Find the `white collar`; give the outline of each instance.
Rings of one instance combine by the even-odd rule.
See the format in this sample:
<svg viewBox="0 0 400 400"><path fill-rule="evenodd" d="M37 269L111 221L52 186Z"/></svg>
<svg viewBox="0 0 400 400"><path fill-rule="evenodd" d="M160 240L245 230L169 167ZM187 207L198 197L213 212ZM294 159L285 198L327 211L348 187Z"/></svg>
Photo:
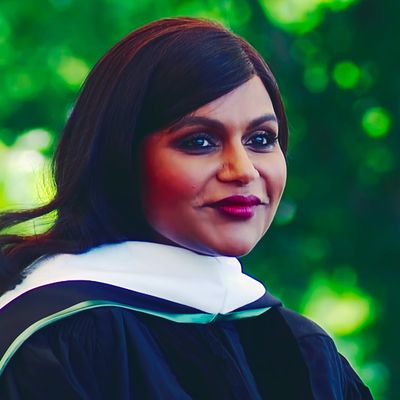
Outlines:
<svg viewBox="0 0 400 400"><path fill-rule="evenodd" d="M183 248L147 242L124 242L117 244L102 245L82 254L62 254L42 258L28 268L26 278L14 289L0 297L0 308L29 290L48 284L65 281L80 280L101 282L168 300L214 314L230 312L254 301L264 295L265 289L261 283L242 272L240 263L235 257L211 256L201 255Z"/></svg>

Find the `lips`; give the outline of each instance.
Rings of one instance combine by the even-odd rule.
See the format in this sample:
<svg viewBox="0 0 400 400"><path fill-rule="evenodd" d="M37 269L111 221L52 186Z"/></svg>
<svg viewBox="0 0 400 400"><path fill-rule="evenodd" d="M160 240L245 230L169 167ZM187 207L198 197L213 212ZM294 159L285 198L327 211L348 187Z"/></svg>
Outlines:
<svg viewBox="0 0 400 400"><path fill-rule="evenodd" d="M226 215L236 218L244 219L248 219L254 216L256 206L260 205L262 202L257 196L251 195L249 196L235 195L220 200L209 205L211 207Z"/></svg>

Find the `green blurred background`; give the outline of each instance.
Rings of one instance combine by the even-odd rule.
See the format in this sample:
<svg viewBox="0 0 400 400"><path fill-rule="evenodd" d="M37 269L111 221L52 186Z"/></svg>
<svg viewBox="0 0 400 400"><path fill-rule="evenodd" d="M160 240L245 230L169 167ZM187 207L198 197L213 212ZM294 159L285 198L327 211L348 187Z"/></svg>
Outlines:
<svg viewBox="0 0 400 400"><path fill-rule="evenodd" d="M399 139L398 130L400 76L397 63L400 59L398 40L400 36L399 22L400 4L397 0L377 1L369 0L160 0L0 0L0 209L30 206L44 202L51 197L51 186L42 183L48 174L49 159L84 78L100 56L128 32L149 21L166 16L184 15L208 17L220 21L254 45L266 59L278 80L286 103L291 133L288 160L289 177L286 192L273 227L259 246L243 260L247 271L264 280L273 294L282 298L286 305L309 316L321 325L334 337L341 352L346 355L378 399L398 399L400 395L398 329L400 329L398 291L399 273L400 193Z"/></svg>

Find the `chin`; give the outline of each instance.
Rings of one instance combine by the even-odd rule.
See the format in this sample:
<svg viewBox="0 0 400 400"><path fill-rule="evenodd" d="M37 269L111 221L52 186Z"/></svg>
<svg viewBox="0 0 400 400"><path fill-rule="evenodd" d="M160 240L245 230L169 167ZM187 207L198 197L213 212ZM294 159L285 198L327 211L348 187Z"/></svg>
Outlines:
<svg viewBox="0 0 400 400"><path fill-rule="evenodd" d="M254 242L249 242L241 240L239 241L231 241L221 244L217 244L210 246L207 250L203 252L210 255L218 256L241 257L247 255L254 248L258 241Z"/></svg>
<svg viewBox="0 0 400 400"><path fill-rule="evenodd" d="M242 232L234 231L238 234L228 234L219 232L219 235L192 235L193 240L187 240L191 235L170 235L167 237L160 234L152 241L164 244L182 247L200 254L215 256L239 257L247 255L256 245L263 235L258 235L253 232Z"/></svg>
<svg viewBox="0 0 400 400"><path fill-rule="evenodd" d="M223 236L220 237L220 240L215 242L213 247L219 255L237 257L241 257L246 255L251 252L263 236L260 231L257 235L255 232L243 232L237 231L238 234L230 235L223 240Z"/></svg>
<svg viewBox="0 0 400 400"><path fill-rule="evenodd" d="M227 248L227 249L220 253L220 255L234 257L241 257L246 255L249 254L254 247L256 245L250 245L252 246L247 245L243 245L241 246L236 246Z"/></svg>

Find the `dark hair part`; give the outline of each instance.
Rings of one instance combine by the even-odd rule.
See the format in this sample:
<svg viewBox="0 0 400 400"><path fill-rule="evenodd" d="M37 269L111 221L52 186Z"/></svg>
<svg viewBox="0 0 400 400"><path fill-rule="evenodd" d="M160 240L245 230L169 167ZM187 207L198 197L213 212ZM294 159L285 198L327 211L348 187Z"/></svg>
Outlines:
<svg viewBox="0 0 400 400"><path fill-rule="evenodd" d="M63 132L53 160L53 172L57 195L48 204L31 210L4 213L0 217L0 230L56 211L57 216L51 228L46 233L28 236L4 234L0 236L0 265L0 294L22 281L24 268L40 256L61 253L79 253L97 245L128 240L144 240L149 230L140 209L138 187L138 152L140 141L145 135L166 127L203 105L233 90L255 75L260 77L270 96L278 119L280 147L286 153L288 132L284 109L276 82L266 63L252 46L217 23L201 19L182 17L162 19L148 24L132 32L113 47L95 66L87 78Z"/></svg>

